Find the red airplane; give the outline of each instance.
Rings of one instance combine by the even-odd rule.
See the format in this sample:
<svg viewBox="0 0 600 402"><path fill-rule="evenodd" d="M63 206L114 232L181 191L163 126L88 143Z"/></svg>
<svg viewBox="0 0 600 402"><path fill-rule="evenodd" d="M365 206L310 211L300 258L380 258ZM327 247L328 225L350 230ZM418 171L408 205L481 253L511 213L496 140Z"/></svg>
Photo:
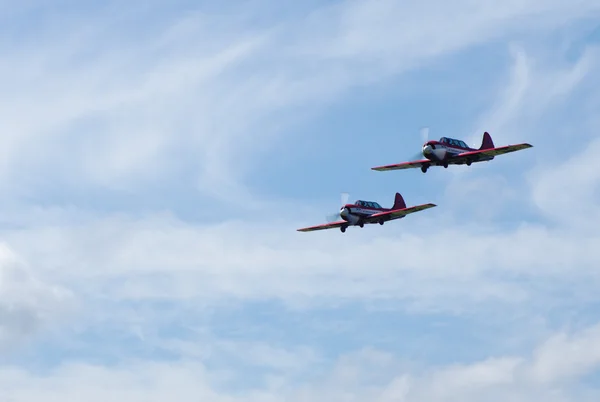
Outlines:
<svg viewBox="0 0 600 402"><path fill-rule="evenodd" d="M499 147L495 147L489 132L484 132L481 148L477 149L471 148L463 141L446 137L442 137L439 141L428 141L423 145L422 155L426 158L397 164L386 165L372 168L372 170L381 171L396 170L414 168L420 167L424 174L430 166L444 166L446 169L450 164L459 165L465 164L468 166L475 162L480 162L493 160L495 156L520 150L533 147L527 143Z"/></svg>
<svg viewBox="0 0 600 402"><path fill-rule="evenodd" d="M342 206L339 212L334 215L331 220L341 217L342 219L328 223L299 229L297 231L305 232L336 228L340 228L341 232L345 232L348 226L355 226L364 227L364 224L373 224L378 223L382 225L387 221L403 218L409 214L437 206L431 203L414 206L407 208L404 200L400 193L396 193L394 204L391 209L381 207L378 203L374 202L359 200L352 204L347 204L347 193L342 193Z"/></svg>

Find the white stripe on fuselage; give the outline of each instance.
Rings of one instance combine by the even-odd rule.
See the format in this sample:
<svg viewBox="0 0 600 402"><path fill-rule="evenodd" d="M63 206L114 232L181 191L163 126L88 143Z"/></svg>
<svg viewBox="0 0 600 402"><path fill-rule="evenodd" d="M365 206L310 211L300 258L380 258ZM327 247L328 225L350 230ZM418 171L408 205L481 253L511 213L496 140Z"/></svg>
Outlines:
<svg viewBox="0 0 600 402"><path fill-rule="evenodd" d="M368 215L372 215L380 212L384 212L384 211L368 209L359 207L350 207L350 213L353 214Z"/></svg>
<svg viewBox="0 0 600 402"><path fill-rule="evenodd" d="M466 153L464 152L469 152L472 150L467 150L460 148L454 148L449 146L443 145L442 146L442 147L451 152L455 154Z"/></svg>
<svg viewBox="0 0 600 402"><path fill-rule="evenodd" d="M465 152L469 152L472 150L467 150L456 148L443 144L439 144L441 147L437 147L431 151L435 158L439 160L443 160L449 157L453 157ZM427 156L424 154L425 158Z"/></svg>

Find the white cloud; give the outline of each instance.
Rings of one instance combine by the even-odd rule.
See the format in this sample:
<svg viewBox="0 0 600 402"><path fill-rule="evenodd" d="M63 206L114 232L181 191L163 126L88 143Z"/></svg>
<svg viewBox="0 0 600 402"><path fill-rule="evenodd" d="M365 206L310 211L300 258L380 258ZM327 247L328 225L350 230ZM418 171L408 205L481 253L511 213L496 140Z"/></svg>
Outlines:
<svg viewBox="0 0 600 402"><path fill-rule="evenodd" d="M596 253L591 252L600 239L594 232L583 238L577 237L577 230L567 227L551 228L540 225L524 224L507 231L493 229L488 223L479 225L462 220L458 227L450 221L442 228L435 216L427 217L425 212L410 217L394 226L358 229L342 234L337 231L326 233L297 233L295 225L232 222L215 225L192 225L173 218L100 220L71 226L24 230L6 235L10 244L43 272L51 272L83 294L94 294L102 289L114 298L144 300L163 298L172 300L201 299L225 301L232 297L252 300L275 298L288 302L309 301L319 303L338 298L379 298L406 300L432 308L469 309L474 301L512 303L543 296L549 290L516 280L521 277L535 279L540 286L548 280L555 287L567 286L565 277L582 288L571 296L573 300L590 297L589 290L599 285L596 268L600 262Z"/></svg>
<svg viewBox="0 0 600 402"><path fill-rule="evenodd" d="M2 243L0 247L0 348L3 353L9 350L17 344L25 341L42 329L47 329L61 322L64 314L73 308L67 305L71 300L71 293L59 287L47 284L39 280L23 262L19 260L6 244Z"/></svg>
<svg viewBox="0 0 600 402"><path fill-rule="evenodd" d="M567 381L583 376L591 372L595 372L600 365L600 326L596 325L574 334L570 337L565 333L556 334L537 349L534 354L535 360L530 369L529 374L533 380L543 384L549 384Z"/></svg>
<svg viewBox="0 0 600 402"><path fill-rule="evenodd" d="M298 381L296 366L279 365L276 372L258 371L252 374L262 379L256 385L236 387L235 368L225 371L209 370L201 360L185 360L168 362L124 361L115 366L101 366L82 363L63 363L44 376L19 369L6 367L0 370L0 383L5 399L16 402L27 402L37 400L43 395L45 400L54 401L125 399L132 401L161 401L168 396L183 401L202 399L208 401L250 401L263 402L279 400L296 401L328 401L333 399L350 401L371 400L383 402L401 401L408 402L426 400L434 402L440 401L528 401L535 396L551 402L560 402L568 400L592 401L600 395L579 381L588 374L595 372L600 361L594 352L589 358L585 353L599 341L597 325L575 334L571 340L559 334L542 343L532 355L496 357L470 363L418 368L411 362L403 363L395 356L372 349L366 349L343 355L332 361L333 365L324 373ZM320 369L311 360L300 364L306 373ZM234 346L244 353L247 345L242 343ZM258 356L256 360L269 360L270 356Z"/></svg>

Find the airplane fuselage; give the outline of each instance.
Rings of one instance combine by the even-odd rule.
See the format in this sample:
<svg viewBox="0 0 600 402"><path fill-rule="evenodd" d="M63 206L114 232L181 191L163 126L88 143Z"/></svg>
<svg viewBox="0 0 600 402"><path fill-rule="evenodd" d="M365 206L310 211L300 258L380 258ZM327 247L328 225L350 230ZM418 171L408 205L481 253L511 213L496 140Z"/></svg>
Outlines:
<svg viewBox="0 0 600 402"><path fill-rule="evenodd" d="M340 210L340 216L343 220L347 222L346 226L358 226L363 227L365 223L368 224L374 224L378 223L382 226L386 220L385 218L381 218L380 220L376 221L367 221L365 222L364 218L368 217L375 214L392 210L388 208L382 208L368 207L363 205L355 204L345 204ZM345 229L343 227L343 232Z"/></svg>
<svg viewBox="0 0 600 402"><path fill-rule="evenodd" d="M424 144L422 149L422 153L425 158L435 163L440 163L447 168L449 160L458 155L467 152L472 152L477 150L469 147L462 141L443 138L445 142L432 140ZM469 166L474 162L480 162L493 160L495 156L475 155L470 159L468 158L464 160L453 162L456 164L461 165L465 164ZM423 166L422 170L426 172L427 166ZM452 141L456 143L451 143Z"/></svg>

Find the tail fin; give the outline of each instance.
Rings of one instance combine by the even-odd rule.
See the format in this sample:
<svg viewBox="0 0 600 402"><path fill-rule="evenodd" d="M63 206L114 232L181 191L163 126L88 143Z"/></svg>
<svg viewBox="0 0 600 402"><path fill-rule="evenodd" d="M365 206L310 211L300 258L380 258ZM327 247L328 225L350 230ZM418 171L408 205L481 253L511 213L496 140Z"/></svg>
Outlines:
<svg viewBox="0 0 600 402"><path fill-rule="evenodd" d="M483 135L482 146L481 144L480 150L496 148L491 137L489 133L486 130Z"/></svg>
<svg viewBox="0 0 600 402"><path fill-rule="evenodd" d="M406 205L404 200L401 194L396 192L394 204L392 208L392 209L396 210L397 209L402 209L406 208Z"/></svg>

